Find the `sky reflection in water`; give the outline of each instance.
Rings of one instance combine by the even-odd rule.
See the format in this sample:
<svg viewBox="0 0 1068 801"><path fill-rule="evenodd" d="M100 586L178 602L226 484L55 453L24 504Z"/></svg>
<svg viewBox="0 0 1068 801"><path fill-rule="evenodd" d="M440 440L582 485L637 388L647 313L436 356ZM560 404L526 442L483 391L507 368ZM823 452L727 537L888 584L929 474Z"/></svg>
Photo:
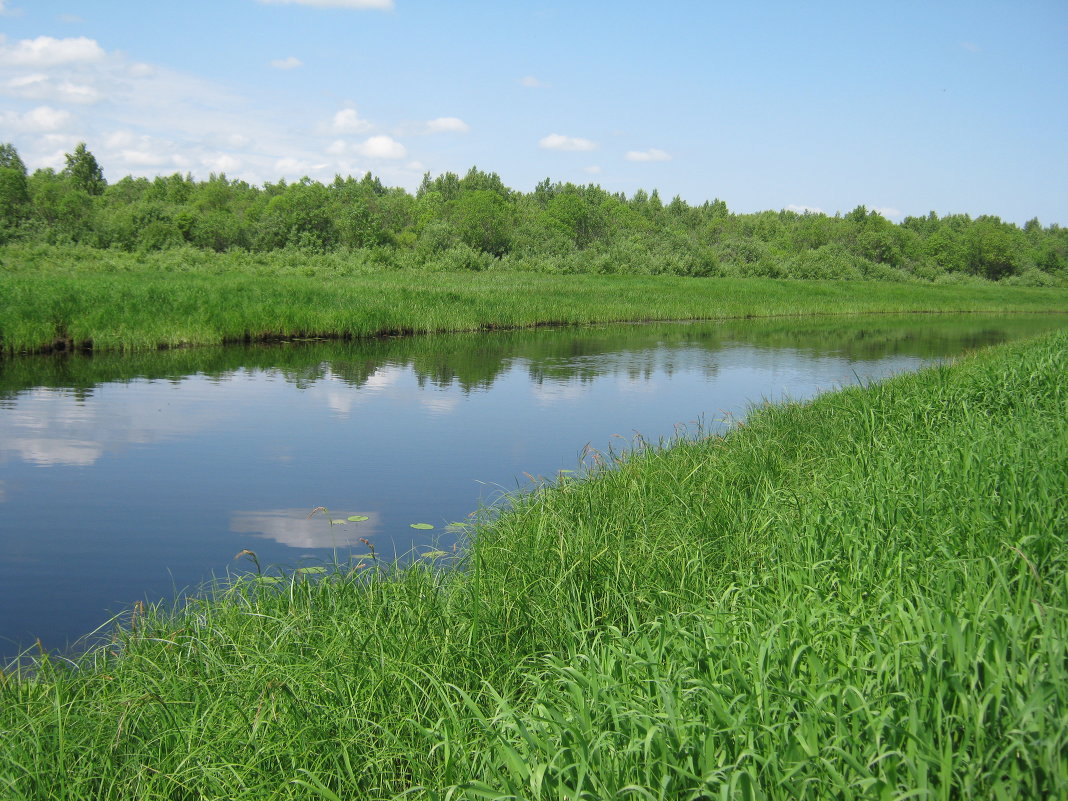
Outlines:
<svg viewBox="0 0 1068 801"><path fill-rule="evenodd" d="M1064 318L936 318L621 326L259 348L205 349L142 355L20 359L0 362L0 657L9 657L41 636L46 646L60 649L140 599L166 599L231 569L248 569L232 557L244 548L255 551L264 565L345 557L365 537L387 558L436 544L448 548L456 539L447 526L510 491L530 485L524 474L547 475L576 467L585 444L603 451L630 442L638 432L651 442L674 433L676 424L714 428L763 399L806 398L820 390L907 370L972 347L1065 325ZM367 521L332 526L326 516L307 514L322 504L335 520L366 514ZM413 531L415 522L432 523L434 531Z"/></svg>

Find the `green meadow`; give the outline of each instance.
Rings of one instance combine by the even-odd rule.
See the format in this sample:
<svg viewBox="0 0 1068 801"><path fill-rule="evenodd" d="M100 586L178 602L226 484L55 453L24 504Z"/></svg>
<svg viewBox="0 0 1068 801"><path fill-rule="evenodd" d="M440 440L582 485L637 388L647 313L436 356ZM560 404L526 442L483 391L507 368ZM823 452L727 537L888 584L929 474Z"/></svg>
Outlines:
<svg viewBox="0 0 1068 801"><path fill-rule="evenodd" d="M134 608L105 643L77 658L46 657L0 678L0 796L12 799L643 799L1047 799L1068 795L1068 332L974 352L950 364L801 402L765 406L724 436L701 436L596 456L588 469L512 499L508 509L475 519L465 550L425 553L406 567L380 564L373 552L340 555L336 564L293 573L241 560L253 570L176 609ZM747 299L721 296L733 308L787 308L792 284L768 282ZM810 308L831 309L837 287L814 285Z"/></svg>
<svg viewBox="0 0 1068 801"><path fill-rule="evenodd" d="M0 351L10 354L54 349L130 350L304 337L350 338L403 333L422 333L626 321L921 312L1047 312L1068 310L1068 289L1061 287L1017 287L984 282L957 284L621 275L558 275L517 271L439 272L373 269L355 256L342 254L213 252L184 249L137 254L70 246L10 245L0 251Z"/></svg>

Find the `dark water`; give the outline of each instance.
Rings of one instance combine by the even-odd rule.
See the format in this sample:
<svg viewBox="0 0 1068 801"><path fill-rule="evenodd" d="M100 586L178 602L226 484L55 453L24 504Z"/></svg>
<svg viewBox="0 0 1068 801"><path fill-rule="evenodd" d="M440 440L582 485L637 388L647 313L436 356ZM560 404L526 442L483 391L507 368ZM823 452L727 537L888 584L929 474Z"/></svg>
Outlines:
<svg viewBox="0 0 1068 801"><path fill-rule="evenodd" d="M614 326L382 340L354 344L298 343L269 347L214 348L135 355L45 357L0 361L0 657L9 658L39 637L47 648L62 649L138 600L163 600L234 568L233 556L247 547L265 563L293 565L342 553L364 536L386 557L433 544L451 547L450 523L530 481L524 474L551 476L576 467L585 444L601 450L629 444L638 432L651 442L674 433L676 424L714 428L763 399L809 397L818 391L909 370L968 349L1064 326L1066 318L962 316ZM367 515L365 523L336 525L307 513L321 504L335 516ZM415 531L410 523L434 524L433 531Z"/></svg>

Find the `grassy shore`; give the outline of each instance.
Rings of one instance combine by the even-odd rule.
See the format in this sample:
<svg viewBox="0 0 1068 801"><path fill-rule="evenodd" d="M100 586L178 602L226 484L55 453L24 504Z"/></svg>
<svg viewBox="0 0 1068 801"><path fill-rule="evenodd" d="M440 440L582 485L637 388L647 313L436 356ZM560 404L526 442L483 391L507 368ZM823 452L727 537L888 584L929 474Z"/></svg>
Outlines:
<svg viewBox="0 0 1068 801"><path fill-rule="evenodd" d="M465 554L401 570L382 568L367 554L318 574L250 576L173 612L135 609L114 642L73 663L47 658L32 672L0 679L0 796L13 799L197 799L480 798L1041 799L1068 794L1068 396L1068 332L978 352L956 363L795 404L765 407L726 436L637 449L580 479L568 479L516 500L509 512L478 527Z"/></svg>
<svg viewBox="0 0 1068 801"><path fill-rule="evenodd" d="M469 273L375 272L340 255L210 253L181 250L145 255L77 248L10 246L0 253L0 354L36 351L57 347L131 350L311 336L362 337L388 333L422 333L601 322L756 317L791 315L932 312L1059 312L1068 310L1068 289L1008 287L985 283L959 285L747 279L569 275L504 272Z"/></svg>

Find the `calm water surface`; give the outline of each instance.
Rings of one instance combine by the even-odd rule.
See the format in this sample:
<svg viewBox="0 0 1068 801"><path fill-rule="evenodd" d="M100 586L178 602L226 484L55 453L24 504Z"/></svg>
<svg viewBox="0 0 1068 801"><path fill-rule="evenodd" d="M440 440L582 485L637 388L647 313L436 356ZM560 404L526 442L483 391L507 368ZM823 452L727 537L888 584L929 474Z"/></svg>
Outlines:
<svg viewBox="0 0 1068 801"><path fill-rule="evenodd" d="M823 390L913 369L971 348L1064 326L1065 317L966 317L639 325L380 340L356 344L299 343L270 347L215 348L136 355L45 357L0 361L0 658L9 658L40 638L47 648L62 649L138 600L164 600L235 568L233 556L243 548L255 551L263 563L289 565L328 558L366 536L386 557L433 545L451 546L454 535L445 527L506 492L529 485L526 474L550 476L577 466L584 445L603 450L631 443L637 433L652 441L673 434L676 425L716 427L764 399L805 398ZM307 512L322 504L336 517L367 515L365 523L336 525ZM433 532L410 529L416 522L434 524Z"/></svg>

